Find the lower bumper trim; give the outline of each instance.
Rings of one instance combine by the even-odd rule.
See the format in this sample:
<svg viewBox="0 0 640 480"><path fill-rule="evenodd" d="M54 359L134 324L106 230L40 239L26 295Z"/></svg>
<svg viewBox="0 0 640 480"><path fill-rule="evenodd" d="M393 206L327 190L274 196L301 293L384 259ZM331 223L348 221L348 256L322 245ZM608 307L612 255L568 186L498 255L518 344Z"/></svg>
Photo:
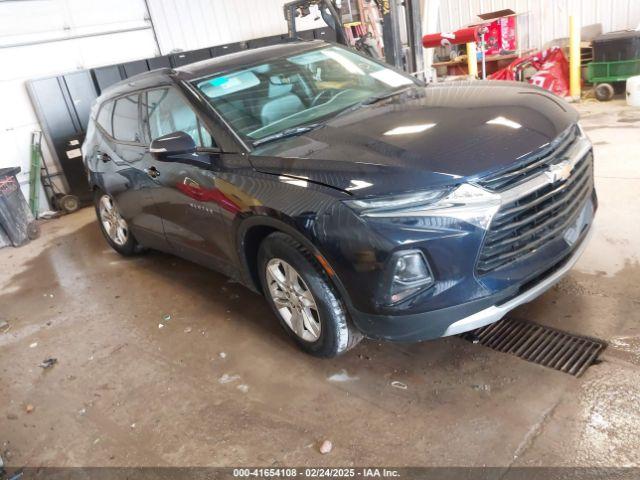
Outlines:
<svg viewBox="0 0 640 480"><path fill-rule="evenodd" d="M499 305L494 305L479 311L465 318L459 320L451 324L442 335L447 336L455 335L479 328L488 325L497 321L504 317L508 312L521 305L529 302L541 295L556 284L563 277L571 270L585 249L594 229L590 228L586 236L582 240L579 246L563 265L550 275L515 297Z"/></svg>

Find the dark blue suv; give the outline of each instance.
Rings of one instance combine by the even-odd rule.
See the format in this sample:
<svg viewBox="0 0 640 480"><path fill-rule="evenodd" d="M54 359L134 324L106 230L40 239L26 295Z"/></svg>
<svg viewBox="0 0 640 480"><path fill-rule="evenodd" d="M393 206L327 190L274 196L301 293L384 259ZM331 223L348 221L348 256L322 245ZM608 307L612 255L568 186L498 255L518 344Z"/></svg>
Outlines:
<svg viewBox="0 0 640 480"><path fill-rule="evenodd" d="M305 351L322 357L340 354L365 337L412 342L456 334L495 322L516 306L532 300L556 283L575 263L586 244L596 208L591 144L580 128L576 111L560 98L540 89L519 83L477 82L426 85L385 65L338 46L321 42L298 42L242 52L178 68L151 71L109 88L96 102L83 150L101 229L112 248L127 256L148 248L163 250L215 269L264 294L286 331Z"/></svg>

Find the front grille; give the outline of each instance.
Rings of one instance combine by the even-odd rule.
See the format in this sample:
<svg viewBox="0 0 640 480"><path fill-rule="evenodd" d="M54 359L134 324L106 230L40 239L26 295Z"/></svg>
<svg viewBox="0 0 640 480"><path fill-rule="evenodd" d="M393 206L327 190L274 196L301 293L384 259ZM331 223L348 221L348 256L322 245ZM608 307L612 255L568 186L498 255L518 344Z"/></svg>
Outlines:
<svg viewBox="0 0 640 480"><path fill-rule="evenodd" d="M566 152L577 140L580 134L579 129L577 125L573 125L548 145L535 154L527 158L524 164L519 164L483 178L478 183L485 188L492 191L499 192L513 187L527 180L537 174L543 171L551 164L560 161Z"/></svg>
<svg viewBox="0 0 640 480"><path fill-rule="evenodd" d="M482 275L520 259L534 252L541 246L562 236L578 216L593 189L593 157L590 151L575 166L569 178L561 182L546 185L532 193L507 204L502 205L494 217L485 238L477 264L477 272Z"/></svg>

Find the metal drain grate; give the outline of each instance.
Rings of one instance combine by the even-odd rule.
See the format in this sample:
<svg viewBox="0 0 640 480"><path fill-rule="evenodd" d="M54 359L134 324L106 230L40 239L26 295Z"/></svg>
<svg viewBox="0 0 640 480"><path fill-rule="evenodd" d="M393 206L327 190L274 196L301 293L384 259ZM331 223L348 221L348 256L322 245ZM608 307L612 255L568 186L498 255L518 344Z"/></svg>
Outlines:
<svg viewBox="0 0 640 480"><path fill-rule="evenodd" d="M606 346L604 342L594 339L571 334L523 320L504 319L495 323L461 335L464 339L481 344L498 351L515 355L526 360L576 376L580 376L589 366L596 362L598 356Z"/></svg>

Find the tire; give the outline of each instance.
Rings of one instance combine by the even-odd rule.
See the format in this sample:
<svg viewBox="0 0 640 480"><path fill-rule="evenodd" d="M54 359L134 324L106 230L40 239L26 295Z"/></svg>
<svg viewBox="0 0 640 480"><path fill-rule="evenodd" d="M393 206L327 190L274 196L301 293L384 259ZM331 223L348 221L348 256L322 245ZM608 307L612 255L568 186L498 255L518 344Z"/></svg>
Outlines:
<svg viewBox="0 0 640 480"><path fill-rule="evenodd" d="M607 83L604 83L596 85L594 93L597 100L602 101L608 101L612 99L614 95L614 90L613 86Z"/></svg>
<svg viewBox="0 0 640 480"><path fill-rule="evenodd" d="M303 246L288 235L278 232L270 235L261 243L258 254L258 265L261 284L265 296L283 328L302 350L314 356L328 358L337 356L356 346L362 340L362 334L352 326L347 316L346 308L331 284L326 274L316 260ZM288 299L282 285L276 278L279 274L281 282L285 276L287 265L298 275L299 281L293 283L298 286L290 290ZM302 316L306 321L295 322L296 315L292 314L296 309L308 312ZM293 329L292 324L298 324L298 333ZM313 300L313 307L307 307L310 301ZM290 313L291 318L286 320Z"/></svg>
<svg viewBox="0 0 640 480"><path fill-rule="evenodd" d="M65 195L58 202L61 209L66 213L72 213L78 210L79 206L79 202L78 198L74 195Z"/></svg>
<svg viewBox="0 0 640 480"><path fill-rule="evenodd" d="M125 220L119 214L116 203L111 196L101 190L94 191L94 204L99 226L106 241L115 251L124 256L131 256L140 253L143 249L137 242L134 236L129 230ZM126 235L122 235L113 237L113 231L110 233L107 229L101 211L101 203L107 199L111 202L117 216L123 223L119 226L126 228Z"/></svg>
<svg viewBox="0 0 640 480"><path fill-rule="evenodd" d="M34 240L38 238L40 235L40 228L37 222L35 221L31 221L27 226L27 235L30 240Z"/></svg>

